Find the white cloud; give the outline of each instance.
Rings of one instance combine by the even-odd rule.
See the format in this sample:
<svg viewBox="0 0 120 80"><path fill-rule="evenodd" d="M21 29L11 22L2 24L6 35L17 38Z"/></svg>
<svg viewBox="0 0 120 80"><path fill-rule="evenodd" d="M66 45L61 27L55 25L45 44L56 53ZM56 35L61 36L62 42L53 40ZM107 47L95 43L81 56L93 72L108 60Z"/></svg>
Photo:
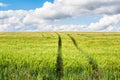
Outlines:
<svg viewBox="0 0 120 80"><path fill-rule="evenodd" d="M0 7L4 7L8 5L0 2Z"/></svg>
<svg viewBox="0 0 120 80"><path fill-rule="evenodd" d="M120 0L83 0L55 0L53 3L49 2L45 2L42 8L37 8L34 10L16 10L0 11L0 31L37 31L103 31L110 30L108 31L117 30L115 29L114 28L114 24L116 24L120 22ZM54 25L50 24L50 22L54 22L55 24L55 21L64 19L69 18L80 16L84 15L101 15L104 17L98 21L100 22L92 23L89 25Z"/></svg>
<svg viewBox="0 0 120 80"><path fill-rule="evenodd" d="M104 30L105 29L118 23L120 23L120 14L116 14L118 15L107 16L107 15L103 17L103 18L98 21L100 22L92 23L90 24L89 28L90 28L94 31Z"/></svg>

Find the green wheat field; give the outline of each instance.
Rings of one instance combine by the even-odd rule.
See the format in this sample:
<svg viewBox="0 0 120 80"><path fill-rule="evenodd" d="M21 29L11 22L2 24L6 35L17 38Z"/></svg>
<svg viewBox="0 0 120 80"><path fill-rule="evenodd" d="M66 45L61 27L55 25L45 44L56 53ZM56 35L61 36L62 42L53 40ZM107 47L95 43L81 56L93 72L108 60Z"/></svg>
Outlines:
<svg viewBox="0 0 120 80"><path fill-rule="evenodd" d="M62 32L57 33L51 32L16 32L18 33L11 32L8 32L4 33L0 33L0 80L120 80L120 33L92 33Z"/></svg>

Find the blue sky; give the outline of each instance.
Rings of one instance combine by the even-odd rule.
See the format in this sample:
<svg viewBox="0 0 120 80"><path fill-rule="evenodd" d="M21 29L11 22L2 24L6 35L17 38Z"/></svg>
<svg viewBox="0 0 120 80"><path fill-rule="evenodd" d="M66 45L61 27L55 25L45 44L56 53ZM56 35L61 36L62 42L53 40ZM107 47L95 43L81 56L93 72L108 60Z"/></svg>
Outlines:
<svg viewBox="0 0 120 80"><path fill-rule="evenodd" d="M38 8L43 6L44 2L49 1L49 2L53 2L53 0L0 0L0 2L2 2L8 5L7 7L1 7L1 10L10 10L8 9L16 10L21 9L28 10Z"/></svg>
<svg viewBox="0 0 120 80"><path fill-rule="evenodd" d="M54 31L96 31L120 31L120 1L118 0L110 0L112 1L106 0L102 1L94 0L54 0L0 0L0 31L11 31Z"/></svg>

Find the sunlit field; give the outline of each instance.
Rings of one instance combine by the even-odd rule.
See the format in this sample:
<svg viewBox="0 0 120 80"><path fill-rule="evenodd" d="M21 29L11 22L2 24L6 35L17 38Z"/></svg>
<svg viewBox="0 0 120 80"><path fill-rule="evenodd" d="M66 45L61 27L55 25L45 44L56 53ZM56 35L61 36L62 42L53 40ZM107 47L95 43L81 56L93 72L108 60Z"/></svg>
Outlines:
<svg viewBox="0 0 120 80"><path fill-rule="evenodd" d="M33 32L24 33L20 32L22 33L0 33L0 80L120 80L120 33L74 33L70 32L56 33L48 32L50 33L44 32L45 33L39 32L41 33ZM61 61L57 61L58 59L58 54L60 54ZM61 68L63 69L58 70L57 67Z"/></svg>

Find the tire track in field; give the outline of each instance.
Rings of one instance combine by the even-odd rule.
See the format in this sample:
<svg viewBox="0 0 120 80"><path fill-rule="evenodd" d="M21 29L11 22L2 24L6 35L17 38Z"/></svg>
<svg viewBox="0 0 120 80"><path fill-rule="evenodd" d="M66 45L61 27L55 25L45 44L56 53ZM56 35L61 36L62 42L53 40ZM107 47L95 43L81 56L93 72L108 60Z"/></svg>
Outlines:
<svg viewBox="0 0 120 80"><path fill-rule="evenodd" d="M69 34L67 34L68 36L72 41L74 45L77 49L77 51L78 49L80 53L84 56L85 56L85 57L88 61L91 66L92 70L92 76L93 78L98 80L100 76L100 74L97 62L85 52L83 51L81 47L79 47L74 37Z"/></svg>
<svg viewBox="0 0 120 80"><path fill-rule="evenodd" d="M62 80L62 79L64 75L63 65L62 52L62 40L60 35L58 34L57 33L58 37L58 51L56 63L56 68L57 80Z"/></svg>

